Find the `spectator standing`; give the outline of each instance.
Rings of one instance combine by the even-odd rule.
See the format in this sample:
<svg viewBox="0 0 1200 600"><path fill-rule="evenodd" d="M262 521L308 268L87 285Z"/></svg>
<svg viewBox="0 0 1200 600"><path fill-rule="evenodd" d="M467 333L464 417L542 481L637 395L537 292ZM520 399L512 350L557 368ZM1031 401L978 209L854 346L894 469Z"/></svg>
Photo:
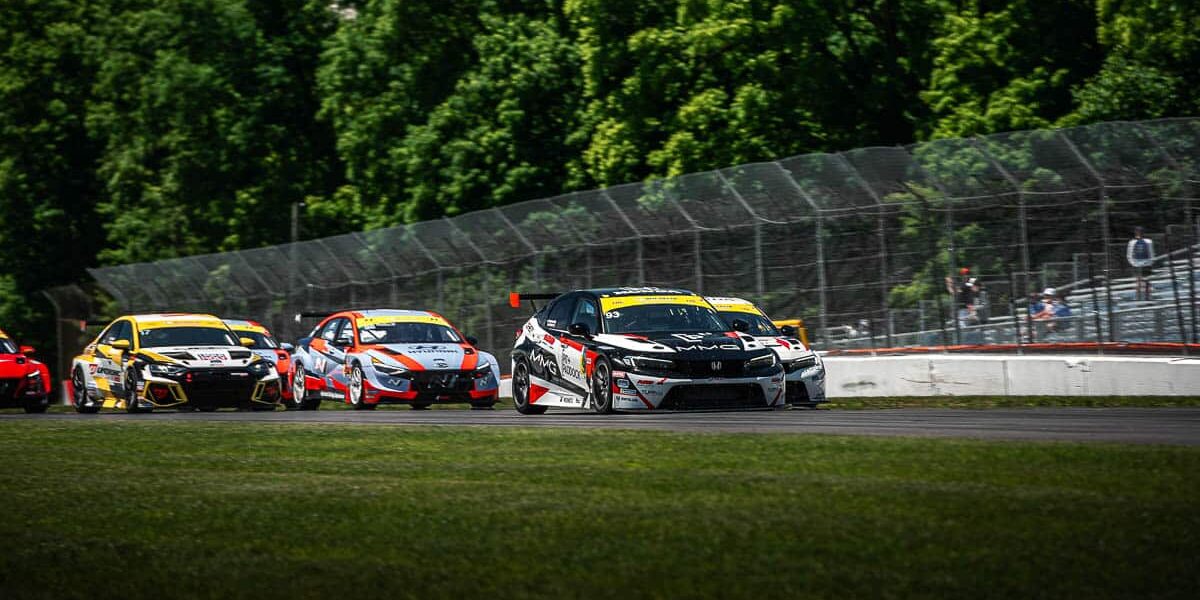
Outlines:
<svg viewBox="0 0 1200 600"><path fill-rule="evenodd" d="M957 312L957 318L960 327L965 327L972 324L978 320L975 310L976 292L974 278L969 278L969 268L961 268L960 275L963 279L961 283L956 285L952 277L946 277L945 281L947 289L954 299Z"/></svg>
<svg viewBox="0 0 1200 600"><path fill-rule="evenodd" d="M1152 273L1152 267L1154 256L1153 242L1148 238L1143 237L1143 228L1139 226L1134 229L1134 237L1127 243L1127 260L1133 269L1135 276L1136 296L1138 300L1151 300L1151 285L1149 279Z"/></svg>

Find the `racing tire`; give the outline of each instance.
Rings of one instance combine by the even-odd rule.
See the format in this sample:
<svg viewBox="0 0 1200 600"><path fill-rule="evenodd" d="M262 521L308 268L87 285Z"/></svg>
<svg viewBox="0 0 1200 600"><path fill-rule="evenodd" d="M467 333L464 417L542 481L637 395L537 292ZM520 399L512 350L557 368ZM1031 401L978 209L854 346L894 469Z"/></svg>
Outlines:
<svg viewBox="0 0 1200 600"><path fill-rule="evenodd" d="M319 396L315 398L309 398L309 393L305 386L305 372L303 366L297 362L295 369L292 386L292 400L284 402L285 410L315 410L319 409L321 400Z"/></svg>
<svg viewBox="0 0 1200 600"><path fill-rule="evenodd" d="M87 394L87 390L82 368L77 366L72 373L72 400L77 413L86 414L96 414L100 409L100 405L85 405L89 399Z"/></svg>
<svg viewBox="0 0 1200 600"><path fill-rule="evenodd" d="M26 414L41 414L46 412L49 406L47 399L44 395L43 397L28 401L24 404L23 409Z"/></svg>
<svg viewBox="0 0 1200 600"><path fill-rule="evenodd" d="M151 412L152 409L139 406L137 400L137 378L136 371L127 371L124 381L125 409L127 413L134 414L143 414Z"/></svg>
<svg viewBox="0 0 1200 600"><path fill-rule="evenodd" d="M592 407L594 412L602 414L611 414L615 412L614 408L612 388L612 375L611 366L607 359L598 357L594 369L591 384Z"/></svg>
<svg viewBox="0 0 1200 600"><path fill-rule="evenodd" d="M547 406L536 406L529 403L530 388L531 384L529 363L526 358L520 357L515 362L512 380L512 390L514 401L514 405L518 413L525 415L540 415L546 412Z"/></svg>
<svg viewBox="0 0 1200 600"><path fill-rule="evenodd" d="M352 407L356 410L373 410L377 405L366 403L364 375L360 366L356 363L352 368L349 380L347 383L347 398Z"/></svg>

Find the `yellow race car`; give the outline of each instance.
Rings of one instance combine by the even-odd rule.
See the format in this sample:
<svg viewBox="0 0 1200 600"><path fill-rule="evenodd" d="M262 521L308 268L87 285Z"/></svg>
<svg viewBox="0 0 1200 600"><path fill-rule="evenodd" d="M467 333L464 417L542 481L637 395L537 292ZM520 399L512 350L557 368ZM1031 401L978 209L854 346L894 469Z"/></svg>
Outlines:
<svg viewBox="0 0 1200 600"><path fill-rule="evenodd" d="M280 379L273 364L248 349L255 341L239 337L218 317L200 314L169 313L125 316L115 320L73 360L70 379L71 396L77 412L94 413L103 408L116 408L138 413L169 407L207 411L223 407L273 410L280 397Z"/></svg>

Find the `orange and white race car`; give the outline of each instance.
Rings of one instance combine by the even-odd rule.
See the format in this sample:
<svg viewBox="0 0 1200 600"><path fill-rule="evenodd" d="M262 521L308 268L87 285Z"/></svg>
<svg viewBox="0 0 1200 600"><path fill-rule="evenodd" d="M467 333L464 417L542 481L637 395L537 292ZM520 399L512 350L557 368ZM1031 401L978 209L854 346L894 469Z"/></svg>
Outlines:
<svg viewBox="0 0 1200 600"><path fill-rule="evenodd" d="M442 316L429 311L378 309L336 312L323 318L308 336L297 341L292 360L292 402L301 409L317 409L321 400L345 402L358 409L372 409L382 403L408 404L415 409L422 409L436 403L468 403L477 408L491 408L498 399L500 371L495 356L477 349L477 340L463 335Z"/></svg>

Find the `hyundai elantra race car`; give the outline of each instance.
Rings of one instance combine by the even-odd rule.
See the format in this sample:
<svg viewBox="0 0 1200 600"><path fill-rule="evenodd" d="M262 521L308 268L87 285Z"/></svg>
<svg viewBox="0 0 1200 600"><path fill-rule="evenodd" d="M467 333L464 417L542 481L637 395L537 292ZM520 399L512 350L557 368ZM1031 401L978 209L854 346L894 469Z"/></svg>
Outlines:
<svg viewBox="0 0 1200 600"><path fill-rule="evenodd" d="M464 336L442 316L429 311L377 309L338 312L325 317L308 336L298 341L293 355L292 390L294 402L300 409L317 409L321 400L344 402L358 409L372 409L382 403L408 404L414 409L424 409L435 403L467 403L476 408L490 408L498 400L500 369L494 355L478 350L476 339Z"/></svg>
<svg viewBox="0 0 1200 600"><path fill-rule="evenodd" d="M685 290L644 287L581 290L562 294L511 294L509 303L518 306L522 300L552 299L519 329L512 356L512 385L516 408L523 414L542 414L549 407L588 408L600 413L623 411L758 408L783 407L783 368L776 354L752 336L735 330L747 326L743 321L728 325L704 298Z"/></svg>
<svg viewBox="0 0 1200 600"><path fill-rule="evenodd" d="M283 404L289 408L295 408L291 402L292 397L290 391L291 353L293 346L287 343L278 343L275 338L267 328L256 321L235 319L224 319L225 324L240 338L249 338L253 343L248 346L252 352L269 361L273 364L280 378L280 393Z"/></svg>
<svg viewBox="0 0 1200 600"><path fill-rule="evenodd" d="M777 328L761 309L749 301L739 298L710 297L706 298L729 324L738 319L749 325L746 332L777 353L785 369L786 389L785 397L789 405L811 407L826 402L825 388L826 374L823 361L819 355L803 344L792 327Z"/></svg>
<svg viewBox="0 0 1200 600"><path fill-rule="evenodd" d="M70 383L73 402L78 413L94 413L103 408L121 408L132 413L148 412L155 408L176 407L182 409L213 410L224 407L272 410L279 399L280 379L272 363L243 346L253 343L249 338L239 339L218 317L201 314L168 313L126 316L116 319L73 360Z"/></svg>
<svg viewBox="0 0 1200 600"><path fill-rule="evenodd" d="M0 329L0 408L23 408L26 413L44 413L49 405L51 383L48 368L42 363L29 357L35 352L31 346L18 346L4 331Z"/></svg>

